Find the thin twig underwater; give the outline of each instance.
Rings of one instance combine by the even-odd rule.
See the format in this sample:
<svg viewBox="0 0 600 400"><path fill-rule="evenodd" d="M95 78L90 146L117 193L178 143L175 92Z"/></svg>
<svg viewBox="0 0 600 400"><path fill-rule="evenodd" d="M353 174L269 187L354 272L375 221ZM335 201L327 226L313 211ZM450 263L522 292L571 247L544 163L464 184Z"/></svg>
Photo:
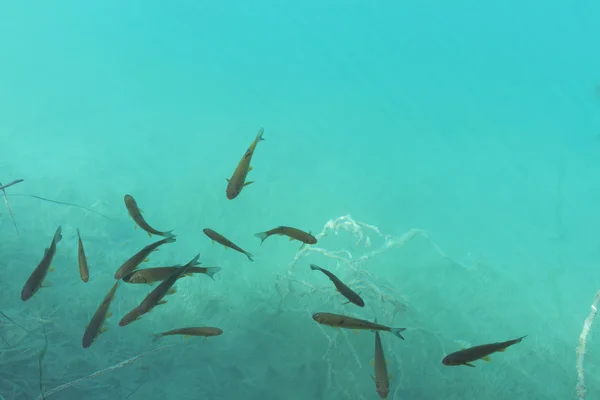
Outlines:
<svg viewBox="0 0 600 400"><path fill-rule="evenodd" d="M7 195L11 197L14 196L21 196L35 198L44 201L56 204L74 207L82 209L98 215L107 219L115 219L99 212L93 210L83 206L72 203L58 201L46 198L39 196L28 194L17 193L15 194L9 194Z"/></svg>
<svg viewBox="0 0 600 400"><path fill-rule="evenodd" d="M24 179L18 179L16 180L11 182L5 185L0 184L0 190L2 191L5 202L6 205L12 220L14 226L17 233L17 236L19 236L19 233L14 217L8 201L7 194L5 190L5 188L9 187L16 184L24 181Z"/></svg>

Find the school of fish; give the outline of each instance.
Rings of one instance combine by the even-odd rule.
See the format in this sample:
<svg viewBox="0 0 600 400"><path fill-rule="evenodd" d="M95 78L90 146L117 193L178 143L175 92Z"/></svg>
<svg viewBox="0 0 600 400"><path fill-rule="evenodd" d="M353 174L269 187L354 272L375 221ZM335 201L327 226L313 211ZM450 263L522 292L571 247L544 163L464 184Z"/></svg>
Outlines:
<svg viewBox="0 0 600 400"><path fill-rule="evenodd" d="M124 327L138 320L156 307L167 303L166 297L176 293L175 285L179 279L196 274L203 274L213 279L221 267L200 267L199 254L183 265L163 266L151 268L138 268L147 260L149 255L163 245L176 242L176 235L171 231L161 231L154 228L148 223L133 196L127 193L124 197L125 208L137 227L146 232L150 238L154 235L164 238L146 246L134 254L115 270L114 277L116 282L112 285L93 315L83 334L81 347L89 348L106 329L106 321L111 315L109 308L120 283L158 285L142 299L138 305L122 317L117 325ZM404 341L403 332L408 328L395 328L377 323L376 319L370 321L349 316L318 311L312 317L315 322L330 327L374 332L375 344L373 360L375 391L381 399L386 399L390 391L390 378L379 332L389 332ZM509 347L522 341L523 337L515 339L465 348L445 356L441 361L444 366L474 366L473 362L480 360L488 361L491 354L504 351ZM43 257L23 286L21 297L22 301L28 301L42 288L50 285L44 283L47 276L53 269L51 264L59 243L62 239L62 227L58 226L48 248L44 250ZM258 143L264 140L263 135L264 131L262 127L238 164L231 177L227 179L226 198L232 200L238 197L244 188L255 181L247 181L248 174L252 169L251 162ZM294 227L283 225L255 234L262 244L269 236L277 235L301 242L303 246L317 244L317 238L310 233ZM198 326L176 328L153 334L152 344L166 336L181 335L185 337L210 337L223 335L223 330L217 327ZM329 279L337 291L347 300L344 304L352 304L362 308L366 305L360 296L331 272L314 264L309 264L310 270L319 272ZM204 228L203 233L214 242L240 253L252 263L253 255L237 245L222 234L210 228ZM85 283L90 282L90 271L81 234L77 228L77 253L79 278Z"/></svg>

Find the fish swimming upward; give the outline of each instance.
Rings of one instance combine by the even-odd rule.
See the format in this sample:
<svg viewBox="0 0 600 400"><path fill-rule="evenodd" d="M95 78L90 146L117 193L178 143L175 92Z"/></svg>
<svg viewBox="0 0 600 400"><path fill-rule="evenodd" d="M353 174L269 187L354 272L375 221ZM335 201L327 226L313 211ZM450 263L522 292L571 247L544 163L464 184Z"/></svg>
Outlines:
<svg viewBox="0 0 600 400"><path fill-rule="evenodd" d="M172 243L176 241L176 237L168 237L161 240L146 246L141 250L135 254L122 264L116 272L114 276L115 279L120 279L126 274L134 270L143 262L144 262L149 254L155 251L162 245L168 243Z"/></svg>
<svg viewBox="0 0 600 400"><path fill-rule="evenodd" d="M85 252L79 229L77 229L78 243L78 262L80 277L83 282L89 282L89 269Z"/></svg>
<svg viewBox="0 0 600 400"><path fill-rule="evenodd" d="M389 393L389 377L387 369L387 363L384 355L380 337L379 332L375 331L375 344L374 359L373 363L374 367L375 375L376 376L372 377L376 385L376 390L379 395L381 399L386 399Z"/></svg>
<svg viewBox="0 0 600 400"><path fill-rule="evenodd" d="M496 352L504 352L509 347L517 343L520 343L525 336L516 339L503 342L499 342L488 344L480 345L464 349L453 353L446 356L442 361L443 364L449 366L458 366L463 365L471 367L475 367L471 362L481 359L488 361L490 360L489 355Z"/></svg>
<svg viewBox="0 0 600 400"><path fill-rule="evenodd" d="M317 239L309 232L305 232L299 229L291 227L285 226L281 226L264 232L256 233L255 236L261 239L261 244L269 237L273 235L287 236L292 240L297 240L305 244L317 244Z"/></svg>
<svg viewBox="0 0 600 400"><path fill-rule="evenodd" d="M82 341L83 348L89 348L98 335L105 331L103 325L106 319L112 315L108 311L110 305L113 299L119 283L119 281L116 281L103 300L97 309L86 329Z"/></svg>
<svg viewBox="0 0 600 400"><path fill-rule="evenodd" d="M225 237L217 232L208 228L203 229L203 233L207 236L214 242L216 242L228 248L230 248L243 254L251 261L253 261L253 256L249 253L241 248Z"/></svg>
<svg viewBox="0 0 600 400"><path fill-rule="evenodd" d="M317 313L313 315L313 319L320 324L330 326L335 328L339 328L359 330L382 331L391 332L396 336L404 340L403 336L400 334L407 328L393 328L378 324L376 322L372 322L347 316L329 313Z"/></svg>
<svg viewBox="0 0 600 400"><path fill-rule="evenodd" d="M243 156L232 175L231 178L227 179L228 185L227 183L226 193L227 199L231 200L237 197L241 192L244 187L254 182L255 181L250 181L246 182L247 175L253 169L250 165L252 158L258 142L264 140L263 136L264 130L260 128L254 140Z"/></svg>
<svg viewBox="0 0 600 400"><path fill-rule="evenodd" d="M333 283L336 288L348 301L346 304L350 302L360 307L364 307L364 302L362 298L358 294L353 291L347 286L338 278L332 273L314 264L310 264L311 270L316 270L320 271L328 277Z"/></svg>
<svg viewBox="0 0 600 400"><path fill-rule="evenodd" d="M167 301L162 299L167 295L175 293L171 288L181 276L183 276L192 265L197 264L200 255L198 255L185 265L178 268L166 279L148 294L140 304L127 314L119 321L119 326L125 326L135 321L158 305L165 304Z"/></svg>
<svg viewBox="0 0 600 400"><path fill-rule="evenodd" d="M49 248L46 248L42 259L38 265L34 270L26 282L22 290L21 295L22 301L26 301L33 297L38 290L40 289L47 274L50 269L52 260L56 252L57 243L62 239L62 227L59 225L55 233Z"/></svg>
<svg viewBox="0 0 600 400"><path fill-rule="evenodd" d="M172 237L176 236L172 233L172 230L163 232L157 230L153 228L147 223L142 215L142 210L138 206L136 201L131 195L127 194L124 198L125 203L127 210L129 214L136 224L136 228L138 226L142 229L147 232L149 237L156 235L166 237Z"/></svg>

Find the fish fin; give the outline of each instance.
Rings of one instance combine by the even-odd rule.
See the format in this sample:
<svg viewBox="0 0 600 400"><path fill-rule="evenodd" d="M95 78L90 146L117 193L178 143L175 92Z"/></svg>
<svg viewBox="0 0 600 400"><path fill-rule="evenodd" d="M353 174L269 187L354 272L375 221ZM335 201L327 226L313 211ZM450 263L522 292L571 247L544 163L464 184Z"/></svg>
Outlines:
<svg viewBox="0 0 600 400"><path fill-rule="evenodd" d="M174 288L170 289L167 293L167 295L171 295L177 293L177 292L176 288Z"/></svg>
<svg viewBox="0 0 600 400"><path fill-rule="evenodd" d="M140 208L138 208L138 209L141 215L142 214L144 213L144 210Z"/></svg>
<svg viewBox="0 0 600 400"><path fill-rule="evenodd" d="M342 303L342 305L345 305L351 302L349 301Z"/></svg>
<svg viewBox="0 0 600 400"><path fill-rule="evenodd" d="M220 271L222 269L219 267L207 267L206 270L205 274L207 275L214 280L214 275Z"/></svg>
<svg viewBox="0 0 600 400"><path fill-rule="evenodd" d="M54 272L56 270L54 266L52 266L49 268L49 272Z"/></svg>
<svg viewBox="0 0 600 400"><path fill-rule="evenodd" d="M464 363L465 366L467 366L475 368L475 365L474 365L470 363Z"/></svg>
<svg viewBox="0 0 600 400"><path fill-rule="evenodd" d="M100 334L104 333L109 330L108 329L108 328L103 326L103 327L100 328L99 331Z"/></svg>
<svg viewBox="0 0 600 400"><path fill-rule="evenodd" d="M261 245L268 236L267 232L258 232L260 233L257 233L253 236L259 237L257 238L261 239Z"/></svg>
<svg viewBox="0 0 600 400"><path fill-rule="evenodd" d="M254 257L251 253L245 252L244 254L246 255L249 260L249 261L253 262L254 261L253 258Z"/></svg>
<svg viewBox="0 0 600 400"><path fill-rule="evenodd" d="M265 140L263 137L264 131L265 130L261 127L258 132L256 137L255 140L257 142Z"/></svg>
<svg viewBox="0 0 600 400"><path fill-rule="evenodd" d="M391 328L390 331L392 333L396 336L404 340L404 337L400 334L407 329L405 328Z"/></svg>
<svg viewBox="0 0 600 400"><path fill-rule="evenodd" d="M357 335L360 333L359 330L353 330L353 332L356 336Z"/></svg>
<svg viewBox="0 0 600 400"><path fill-rule="evenodd" d="M376 380L374 376L372 374L371 377L374 382L376 382Z"/></svg>
<svg viewBox="0 0 600 400"><path fill-rule="evenodd" d="M46 288L51 287L53 286L52 282L46 281L45 281L39 286L42 288Z"/></svg>
<svg viewBox="0 0 600 400"><path fill-rule="evenodd" d="M230 180L229 177L228 179L227 177L226 180L229 184Z"/></svg>
<svg viewBox="0 0 600 400"><path fill-rule="evenodd" d="M489 356L485 356L481 358L483 359L483 360L488 362L492 360L491 359Z"/></svg>
<svg viewBox="0 0 600 400"><path fill-rule="evenodd" d="M374 359L371 359L370 361L370 365L373 366L374 366Z"/></svg>
<svg viewBox="0 0 600 400"><path fill-rule="evenodd" d="M393 376L394 375L390 374L388 376L388 380L392 380Z"/></svg>
<svg viewBox="0 0 600 400"><path fill-rule="evenodd" d="M193 273L192 272L189 272L184 274L182 275L186 277L193 276Z"/></svg>
<svg viewBox="0 0 600 400"><path fill-rule="evenodd" d="M145 258L142 262L148 262L151 260L149 258Z"/></svg>
<svg viewBox="0 0 600 400"><path fill-rule="evenodd" d="M190 338L190 335L183 335L183 338L186 339Z"/></svg>
<svg viewBox="0 0 600 400"><path fill-rule="evenodd" d="M249 185L255 182L256 181L247 181L249 182L245 182L243 186L244 186L244 187Z"/></svg>
<svg viewBox="0 0 600 400"><path fill-rule="evenodd" d="M148 232L147 233L149 238L151 238L153 236L152 233Z"/></svg>
<svg viewBox="0 0 600 400"><path fill-rule="evenodd" d="M162 305L167 303L167 302L166 300L162 300L158 302L157 305Z"/></svg>
<svg viewBox="0 0 600 400"><path fill-rule="evenodd" d="M249 172L253 170L253 166L249 166L248 171Z"/></svg>
<svg viewBox="0 0 600 400"><path fill-rule="evenodd" d="M174 238L177 236L171 232L173 232L173 230L169 230L169 231L162 232L162 236L166 238ZM169 243L171 243L170 241Z"/></svg>
<svg viewBox="0 0 600 400"><path fill-rule="evenodd" d="M156 343L159 339L161 339L163 335L161 334L154 334L153 336L152 343Z"/></svg>
<svg viewBox="0 0 600 400"><path fill-rule="evenodd" d="M137 224L135 225L134 226L134 230L137 230L138 228Z"/></svg>
<svg viewBox="0 0 600 400"><path fill-rule="evenodd" d="M299 246L299 250L302 250L306 245L306 243L302 243L300 247Z"/></svg>
<svg viewBox="0 0 600 400"><path fill-rule="evenodd" d="M212 244L214 245L215 241L216 240L212 240Z"/></svg>
<svg viewBox="0 0 600 400"><path fill-rule="evenodd" d="M113 315L112 312L108 311L106 315L106 318L109 318Z"/></svg>
<svg viewBox="0 0 600 400"><path fill-rule="evenodd" d="M496 351L500 352L505 352L506 350L506 348L503 348Z"/></svg>

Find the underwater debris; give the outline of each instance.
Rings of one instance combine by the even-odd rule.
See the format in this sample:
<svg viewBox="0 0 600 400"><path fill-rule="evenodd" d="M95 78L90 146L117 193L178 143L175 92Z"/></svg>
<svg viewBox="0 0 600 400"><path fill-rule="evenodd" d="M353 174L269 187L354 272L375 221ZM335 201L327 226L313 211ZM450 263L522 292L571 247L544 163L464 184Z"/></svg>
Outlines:
<svg viewBox="0 0 600 400"><path fill-rule="evenodd" d="M7 208L11 217L14 226L17 233L17 237L19 234L18 228L8 201L7 195L5 189L16 184L25 181L22 179L18 179L16 180L11 182L5 185L0 184L0 189L2 192L5 202Z"/></svg>

